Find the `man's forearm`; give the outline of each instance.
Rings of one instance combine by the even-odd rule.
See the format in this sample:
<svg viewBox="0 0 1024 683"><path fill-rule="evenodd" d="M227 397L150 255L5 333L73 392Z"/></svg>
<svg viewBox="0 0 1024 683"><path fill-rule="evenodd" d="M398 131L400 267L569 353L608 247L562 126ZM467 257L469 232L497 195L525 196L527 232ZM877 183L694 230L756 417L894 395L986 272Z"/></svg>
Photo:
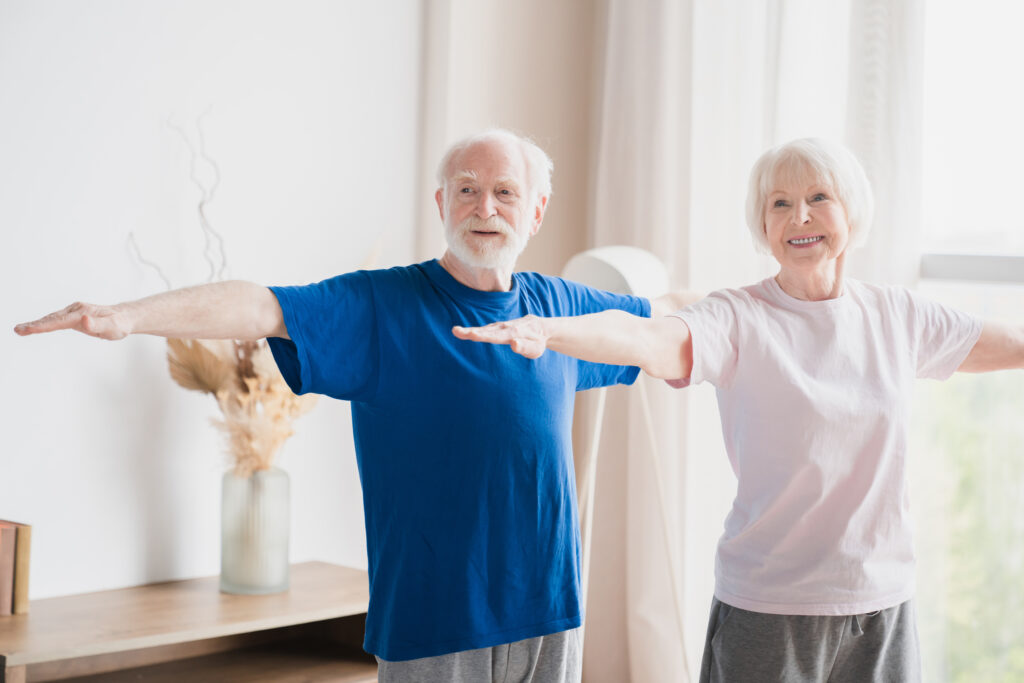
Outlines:
<svg viewBox="0 0 1024 683"><path fill-rule="evenodd" d="M269 289L253 283L238 281L228 281L175 290L112 306L104 306L77 302L37 320L15 326L15 332L23 336L69 329L100 338L111 340L121 339L130 334L147 334L177 338L254 340L269 336L288 337L281 309L275 296Z"/></svg>
<svg viewBox="0 0 1024 683"><path fill-rule="evenodd" d="M218 339L243 339L254 340L269 336L287 336L278 302L273 294L265 287L245 281L227 281L175 290L116 305L115 309L124 313L131 333L181 338Z"/></svg>

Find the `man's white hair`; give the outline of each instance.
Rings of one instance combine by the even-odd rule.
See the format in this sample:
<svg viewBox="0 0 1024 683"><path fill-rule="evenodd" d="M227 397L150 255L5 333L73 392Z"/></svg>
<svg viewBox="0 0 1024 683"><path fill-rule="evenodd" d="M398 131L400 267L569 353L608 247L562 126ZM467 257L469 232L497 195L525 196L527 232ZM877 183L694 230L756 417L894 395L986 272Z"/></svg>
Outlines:
<svg viewBox="0 0 1024 683"><path fill-rule="evenodd" d="M850 231L850 247L858 247L864 244L870 230L874 206L873 193L863 167L852 151L838 143L816 138L802 138L780 145L764 152L754 165L751 172L746 207L746 220L756 247L764 253L771 253L765 232L764 214L768 194L772 191L771 184L795 174L807 173L832 189L845 210Z"/></svg>
<svg viewBox="0 0 1024 683"><path fill-rule="evenodd" d="M552 181L553 163L550 157L530 139L505 129L495 128L459 140L448 147L437 168L437 179L439 187L445 192L453 170L450 167L453 159L462 152L471 147L482 142L497 141L508 143L521 149L527 170L530 202L534 202L540 197L550 197L552 192Z"/></svg>

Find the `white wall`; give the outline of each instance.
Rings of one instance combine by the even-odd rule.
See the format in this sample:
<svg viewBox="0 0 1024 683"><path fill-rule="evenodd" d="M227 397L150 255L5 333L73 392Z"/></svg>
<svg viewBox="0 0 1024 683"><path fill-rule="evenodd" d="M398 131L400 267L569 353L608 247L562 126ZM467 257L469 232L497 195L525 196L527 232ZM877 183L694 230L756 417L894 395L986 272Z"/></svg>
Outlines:
<svg viewBox="0 0 1024 683"><path fill-rule="evenodd" d="M217 414L213 398L184 391L167 377L163 340L144 336L110 344L68 333L19 339L9 328L79 299L107 304L163 290L161 279L134 261L125 241L132 231L147 258L159 262L175 287L207 279L187 149L167 120L192 131L202 112L208 153L220 166L221 184L207 211L212 224L225 238L231 277L266 283L304 283L358 267L381 239L380 266L412 261L417 195L417 125L421 2L413 0L269 2L6 0L0 4L0 318L0 411L4 444L0 452L0 516L34 524L31 596L35 598L217 573L219 557L219 480L226 463L221 443L208 419ZM292 477L293 515L292 560L321 559L365 567L361 502L346 403L322 399L312 413L299 419L279 461ZM199 168L201 180L210 181L209 167Z"/></svg>

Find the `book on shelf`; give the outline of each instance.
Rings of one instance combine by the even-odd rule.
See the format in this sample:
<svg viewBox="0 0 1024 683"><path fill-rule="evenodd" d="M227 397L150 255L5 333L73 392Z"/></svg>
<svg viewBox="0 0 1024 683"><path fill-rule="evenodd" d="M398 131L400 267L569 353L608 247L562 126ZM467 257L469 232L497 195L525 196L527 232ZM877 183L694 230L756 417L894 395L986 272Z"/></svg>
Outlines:
<svg viewBox="0 0 1024 683"><path fill-rule="evenodd" d="M13 591L16 539L17 527L10 523L0 522L0 616L12 614L13 606Z"/></svg>
<svg viewBox="0 0 1024 683"><path fill-rule="evenodd" d="M23 614L28 612L29 606L28 593L30 569L31 525L4 520L0 520L0 533L13 536L12 555L10 574L5 573L4 552L4 543L0 540L0 614Z"/></svg>

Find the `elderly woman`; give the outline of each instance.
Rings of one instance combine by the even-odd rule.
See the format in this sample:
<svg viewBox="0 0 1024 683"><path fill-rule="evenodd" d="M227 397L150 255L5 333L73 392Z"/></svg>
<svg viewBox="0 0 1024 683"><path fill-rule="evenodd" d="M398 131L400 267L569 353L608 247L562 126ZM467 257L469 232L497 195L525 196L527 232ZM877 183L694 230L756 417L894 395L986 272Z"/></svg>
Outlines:
<svg viewBox="0 0 1024 683"><path fill-rule="evenodd" d="M802 139L766 151L752 169L746 216L755 243L780 264L776 276L743 288L719 291L667 317L646 319L615 311L573 318L526 318L479 328L454 328L459 338L511 345L514 351L533 359L549 349L588 360L637 366L680 387L707 381L716 387L727 453L738 480L737 494L717 550L715 588L702 666L701 681L919 681L920 661L913 608L914 562L905 475L908 425L914 378L946 379L955 371L975 372L1024 367L1024 330L988 323L923 299L906 289L867 284L844 277L847 252L866 240L872 212L872 192L861 165L846 148L820 140Z"/></svg>

